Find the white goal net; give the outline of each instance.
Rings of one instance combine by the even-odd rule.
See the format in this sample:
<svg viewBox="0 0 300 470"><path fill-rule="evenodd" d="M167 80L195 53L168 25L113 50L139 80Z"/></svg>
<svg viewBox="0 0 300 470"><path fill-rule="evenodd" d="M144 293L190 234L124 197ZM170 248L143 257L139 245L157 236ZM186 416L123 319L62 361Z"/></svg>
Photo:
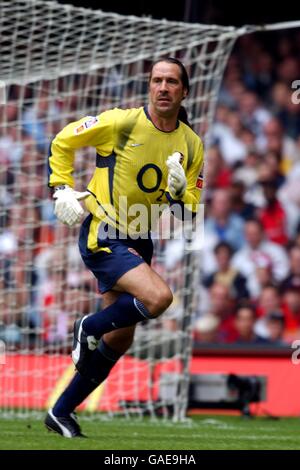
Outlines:
<svg viewBox="0 0 300 470"><path fill-rule="evenodd" d="M230 27L209 26L123 16L37 0L0 0L0 329L0 339L6 351L0 369L0 407L3 414L22 415L45 409L52 404L72 377L74 370L70 356L73 321L81 315L93 312L102 305L92 275L84 269L77 247L78 228L68 229L57 222L53 214L53 206L47 185L47 154L50 141L66 124L86 115L95 115L114 107L139 107L147 102L147 80L150 64L160 57L173 56L183 61L189 71L191 88L186 104L194 130L205 140L211 122L223 72L232 47L240 32ZM107 380L83 403L82 410L94 412L154 414L158 413L180 419L186 415L189 361L191 354L191 318L197 294L197 274L199 270L199 251L193 252L178 240L164 241L155 240L154 267L168 282L174 293L174 303L161 319L138 327L134 344L126 356L120 360ZM94 168L94 150L87 148L76 153L76 189L84 190Z"/></svg>

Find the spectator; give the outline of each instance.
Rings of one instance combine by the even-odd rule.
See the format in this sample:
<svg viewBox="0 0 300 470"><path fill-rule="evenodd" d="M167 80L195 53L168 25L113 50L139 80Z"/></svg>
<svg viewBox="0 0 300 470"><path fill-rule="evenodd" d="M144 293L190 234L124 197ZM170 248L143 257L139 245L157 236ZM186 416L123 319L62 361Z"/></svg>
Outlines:
<svg viewBox="0 0 300 470"><path fill-rule="evenodd" d="M276 284L272 273L272 267L271 263L261 263L261 265L257 267L255 273L258 285L258 289L260 293L265 287Z"/></svg>
<svg viewBox="0 0 300 470"><path fill-rule="evenodd" d="M24 132L34 140L39 151L44 154L46 153L49 145L49 140L47 134L47 122L56 119L59 112L59 109L56 102L51 98L50 87L50 82L44 82L42 84L34 104L26 108L23 115L23 126Z"/></svg>
<svg viewBox="0 0 300 470"><path fill-rule="evenodd" d="M252 61L252 70L248 75L247 79L248 86L258 94L260 98L266 100L269 96L270 90L274 82L275 77L274 68L274 59L271 54L265 51L260 51L259 54L254 57Z"/></svg>
<svg viewBox="0 0 300 470"><path fill-rule="evenodd" d="M300 153L298 148L297 148L295 140L290 137L284 133L282 125L278 118L273 117L265 123L263 130L263 134L258 142L258 147L261 152L272 151L276 152L282 156L282 161L281 168L284 174L288 173L291 169L300 159Z"/></svg>
<svg viewBox="0 0 300 470"><path fill-rule="evenodd" d="M279 311L279 312L275 311L268 314L266 318L266 322L267 334L268 342L274 346L283 346L288 344L283 340L284 335L285 323L285 319L283 313Z"/></svg>
<svg viewBox="0 0 300 470"><path fill-rule="evenodd" d="M300 71L299 62L296 57L295 58L292 54L287 56L278 64L277 68L277 72L278 78L280 81L289 85L295 80L299 79Z"/></svg>
<svg viewBox="0 0 300 470"><path fill-rule="evenodd" d="M269 319L271 314L275 312L280 314L280 315L284 316L281 303L281 298L279 290L277 287L270 285L263 288L257 305L257 309L258 319L255 325L255 333L264 338L270 339Z"/></svg>
<svg viewBox="0 0 300 470"><path fill-rule="evenodd" d="M282 307L285 317L286 324L285 325L285 332L284 337L286 341L291 342L294 340L299 338L300 330L300 289L295 287L288 287L283 293L283 307Z"/></svg>
<svg viewBox="0 0 300 470"><path fill-rule="evenodd" d="M245 231L246 245L242 248L234 255L232 263L241 273L248 280L247 285L251 297L257 298L260 292L260 289L256 273L257 268L264 267L270 265L275 282L281 282L287 275L289 267L289 261L285 250L279 245L265 239L263 225L257 220L253 219L245 222Z"/></svg>
<svg viewBox="0 0 300 470"><path fill-rule="evenodd" d="M232 257L233 251L231 247L227 242L221 242L215 247L214 251L218 267L218 270L206 278L202 283L208 288L212 286L212 284L216 283L224 285L229 288L231 294L234 299L248 298L249 294L246 285L246 279L234 268L230 266L230 262Z"/></svg>
<svg viewBox="0 0 300 470"><path fill-rule="evenodd" d="M254 328L256 317L255 308L250 305L244 304L239 307L236 312L234 324L236 332L235 344L248 345L262 343L266 343L265 339L254 333Z"/></svg>
<svg viewBox="0 0 300 470"><path fill-rule="evenodd" d="M243 165L238 167L234 172L234 176L233 177L234 181L243 183L246 189L245 200L251 203L253 199L249 197L249 192L255 185L258 179L258 169L261 156L259 154L255 149L250 149L247 154Z"/></svg>
<svg viewBox="0 0 300 470"><path fill-rule="evenodd" d="M235 249L241 248L244 243L244 238L243 229L244 223L242 218L232 213L230 194L228 190L222 189L217 189L213 195L210 214L206 222L205 231L206 237L215 237L220 241L226 241Z"/></svg>
<svg viewBox="0 0 300 470"><path fill-rule="evenodd" d="M240 216L243 220L247 220L253 218L255 214L256 207L251 203L246 202L244 194L245 192L245 184L241 181L234 181L231 185L230 189L232 209L233 214Z"/></svg>
<svg viewBox="0 0 300 470"><path fill-rule="evenodd" d="M264 163L268 166L271 171L270 172L271 174L270 181L273 181L276 186L276 189L278 189L284 184L285 180L285 176L283 175L282 164L282 154L275 151L268 150L264 155L263 159Z"/></svg>
<svg viewBox="0 0 300 470"><path fill-rule="evenodd" d="M272 90L273 106L273 111L275 115L280 121L283 127L286 137L296 140L300 132L299 128L300 124L300 117L299 110L297 104L293 103L292 96L294 90L290 88L292 82L288 84L281 82L277 82L274 86Z"/></svg>
<svg viewBox="0 0 300 470"><path fill-rule="evenodd" d="M300 292L300 245L295 245L293 246L292 246L289 252L290 258L290 269L288 273L286 279L282 280L281 287L282 290L286 290L286 289L291 287L292 288L299 289Z"/></svg>
<svg viewBox="0 0 300 470"><path fill-rule="evenodd" d="M215 145L210 147L207 152L207 163L205 167L205 182L207 190L214 190L218 188L226 188L230 186L231 182L231 173L225 163L221 153L219 147Z"/></svg>
<svg viewBox="0 0 300 470"><path fill-rule="evenodd" d="M258 219L261 223L264 229L265 234L268 239L273 242L277 243L281 245L286 245L288 241L288 238L286 230L287 224L286 215L284 210L282 206L278 200L276 196L277 190L277 185L274 179L270 181L261 181L261 185L263 189L263 193L266 201L265 207L261 209L258 214Z"/></svg>
<svg viewBox="0 0 300 470"><path fill-rule="evenodd" d="M240 103L240 116L242 121L244 125L250 129L255 134L257 139L261 137L263 133L263 128L266 123L270 120L271 116L270 112L260 103L258 97L255 93L251 91L247 91L242 95Z"/></svg>
<svg viewBox="0 0 300 470"><path fill-rule="evenodd" d="M258 300L257 307L256 311L259 318L266 317L270 313L281 310L281 298L279 289L273 285L268 285L263 288Z"/></svg>
<svg viewBox="0 0 300 470"><path fill-rule="evenodd" d="M239 162L244 162L247 152L247 147L243 140L243 133L245 129L241 122L239 114L235 111L229 111L227 115L226 123L221 124L217 123L213 128L212 132L214 140L219 147L222 155L227 165L231 167L235 165Z"/></svg>
<svg viewBox="0 0 300 470"><path fill-rule="evenodd" d="M287 176L285 182L281 187L278 193L278 197L286 213L287 217L287 228L290 240L296 237L300 227L300 196L299 187L300 167L300 163L297 163L293 168L291 172Z"/></svg>
<svg viewBox="0 0 300 470"><path fill-rule="evenodd" d="M214 283L210 288L209 292L210 294L210 305L209 310L206 314L212 315L217 318L219 323L217 335L218 342L227 343L233 341L235 337L234 322L234 302L232 298L228 287L224 285L218 283Z"/></svg>
<svg viewBox="0 0 300 470"><path fill-rule="evenodd" d="M212 314L207 314L201 318L196 321L194 328L194 340L198 343L217 343L219 338L218 337L218 330L220 323L220 319Z"/></svg>

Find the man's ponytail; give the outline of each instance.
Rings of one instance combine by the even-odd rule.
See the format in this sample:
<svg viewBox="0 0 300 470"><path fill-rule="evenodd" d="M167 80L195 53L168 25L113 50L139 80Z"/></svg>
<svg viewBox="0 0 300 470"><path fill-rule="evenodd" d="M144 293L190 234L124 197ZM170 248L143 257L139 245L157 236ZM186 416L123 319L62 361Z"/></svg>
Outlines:
<svg viewBox="0 0 300 470"><path fill-rule="evenodd" d="M184 123L190 127L191 127L191 125L188 120L188 115L185 107L184 106L180 106L179 112L178 115L178 120L179 120Z"/></svg>

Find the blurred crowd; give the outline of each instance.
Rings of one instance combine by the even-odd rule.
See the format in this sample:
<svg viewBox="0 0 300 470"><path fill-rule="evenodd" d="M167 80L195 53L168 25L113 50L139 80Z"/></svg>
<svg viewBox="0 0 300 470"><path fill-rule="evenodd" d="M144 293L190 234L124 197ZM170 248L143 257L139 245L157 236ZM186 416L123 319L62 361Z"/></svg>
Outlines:
<svg viewBox="0 0 300 470"><path fill-rule="evenodd" d="M71 333L74 321L78 316L92 312L99 308L99 299L96 282L84 267L77 248L78 229L70 229L58 223L53 212L52 195L47 185L48 163L47 158L51 139L69 122L78 119L78 107L82 105L77 88L84 87L79 76L55 81L45 81L22 86L12 85L6 90L8 99L5 105L0 106L0 292L0 339L4 341L8 349L22 348L23 351L40 348L44 351L68 351L71 343ZM93 171L93 165L87 165L88 151L78 153L75 170L81 183L85 187Z"/></svg>
<svg viewBox="0 0 300 470"><path fill-rule="evenodd" d="M300 109L294 84L300 77L300 33L284 35L247 35L239 40L228 62L206 153L205 180L205 245L202 257L199 305L195 306L194 339L197 344L215 343L245 345L257 344L286 345L300 336L300 190ZM77 229L67 229L56 222L53 212L51 196L45 182L49 141L65 124L77 118L77 108L88 114L98 114L97 77L93 88L93 77L78 76L69 84L66 79L57 80L54 89L46 82L39 85L10 87L7 104L0 107L0 336L12 348L28 348L46 345L46 349L69 347L73 322L76 316L94 311L102 305L95 280L84 268L77 249ZM94 151L85 150L77 152L76 171L83 188L93 172L93 164L87 166L88 156L94 163ZM180 270L181 255L166 248L165 268L156 266L162 272ZM176 295L175 302L165 319L165 327L175 332L181 312ZM119 92L113 84L119 78L112 75L108 82L112 95L118 96ZM104 91L101 97L104 110L119 103L107 102ZM89 97L79 93L85 86L84 80L89 80ZM126 105L134 107L135 103L128 95Z"/></svg>
<svg viewBox="0 0 300 470"><path fill-rule="evenodd" d="M300 337L300 193L299 188L300 166L300 108L295 91L300 85L300 32L294 32L287 36L279 34L272 38L248 35L238 42L226 69L206 157L205 226L205 247L202 257L202 281L200 301L195 328L195 338L199 343L215 342L219 343L285 345Z"/></svg>

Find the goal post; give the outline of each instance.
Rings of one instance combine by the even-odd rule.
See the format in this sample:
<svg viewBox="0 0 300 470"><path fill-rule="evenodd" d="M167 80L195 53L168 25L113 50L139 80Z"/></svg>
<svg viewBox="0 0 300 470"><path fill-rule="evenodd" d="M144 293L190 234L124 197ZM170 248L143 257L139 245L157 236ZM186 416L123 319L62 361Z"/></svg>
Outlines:
<svg viewBox="0 0 300 470"><path fill-rule="evenodd" d="M108 13L38 0L0 0L0 323L0 340L5 349L0 366L0 407L2 414L27 415L50 406L75 372L70 359L73 321L78 317L100 308L95 281L82 265L77 248L78 228L68 229L57 222L53 215L52 201L47 186L47 154L50 141L66 124L86 115L95 115L114 107L128 108L142 106L147 100L148 71L153 61L164 56L174 56L183 61L189 72L191 89L186 105L193 128L205 141L208 134L224 69L235 41L246 29L175 22ZM127 355L121 359L106 382L87 399L82 408L88 411L102 410L111 413L147 413L154 415L158 412L178 420L185 416L188 393L188 370L192 346L191 319L196 301L201 249L195 247L192 240L170 240L163 243L155 239L154 268L162 274L174 292L174 303L159 320L138 326L134 343ZM84 190L93 171L94 149L86 148L77 152L75 166L77 190Z"/></svg>

